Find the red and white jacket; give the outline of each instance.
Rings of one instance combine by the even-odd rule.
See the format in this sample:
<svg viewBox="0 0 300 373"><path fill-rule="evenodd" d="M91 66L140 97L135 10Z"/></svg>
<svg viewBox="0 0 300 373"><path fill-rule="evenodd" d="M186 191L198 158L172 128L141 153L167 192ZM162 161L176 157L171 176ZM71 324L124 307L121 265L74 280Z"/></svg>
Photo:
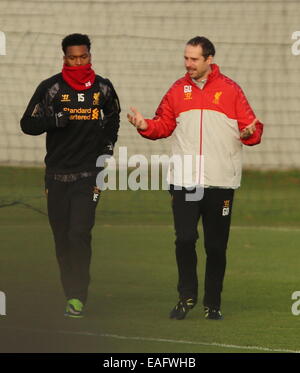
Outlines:
<svg viewBox="0 0 300 373"><path fill-rule="evenodd" d="M174 83L163 98L153 119L146 119L148 126L147 130L138 131L143 137L154 140L172 135L172 154L182 157L190 155L195 158L201 158L200 166L193 167L192 175L183 178L180 172L176 172L176 163L170 166L168 182L172 184L188 187L199 184L213 187L238 188L241 180L242 158L242 144L252 146L260 143L263 130L263 123L257 122L256 129L252 136L246 139L240 139L240 132L256 118L241 88L233 81L221 73L217 64L211 65L212 70L207 79L205 86L202 90L193 82L188 73ZM198 179L201 173L201 180Z"/></svg>

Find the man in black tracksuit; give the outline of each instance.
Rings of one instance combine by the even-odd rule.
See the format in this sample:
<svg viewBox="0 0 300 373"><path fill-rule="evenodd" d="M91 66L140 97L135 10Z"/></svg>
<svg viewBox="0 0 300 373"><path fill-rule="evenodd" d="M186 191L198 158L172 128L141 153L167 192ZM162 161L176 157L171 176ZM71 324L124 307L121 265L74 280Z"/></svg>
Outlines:
<svg viewBox="0 0 300 373"><path fill-rule="evenodd" d="M24 133L31 135L39 135L46 132L46 145L47 153L45 158L46 170L45 181L48 200L48 212L49 220L53 233L63 288L67 301L65 315L71 317L82 317L84 304L86 303L90 278L89 270L91 257L91 232L95 219L95 210L100 197L100 190L96 186L96 176L99 171L96 167L97 158L103 154L112 155L119 127L119 119L120 109L118 97L110 81L95 74L91 67L90 41L87 35L73 34L65 37L62 42L62 46L64 53L64 64L62 72L51 77L40 84L34 94L21 120L21 127Z"/></svg>

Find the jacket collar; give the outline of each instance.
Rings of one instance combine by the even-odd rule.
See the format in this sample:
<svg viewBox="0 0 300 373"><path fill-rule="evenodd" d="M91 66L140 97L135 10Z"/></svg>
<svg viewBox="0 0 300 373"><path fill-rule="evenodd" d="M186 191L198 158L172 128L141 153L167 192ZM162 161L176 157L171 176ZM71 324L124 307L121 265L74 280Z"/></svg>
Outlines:
<svg viewBox="0 0 300 373"><path fill-rule="evenodd" d="M217 77L221 75L219 67L217 64L211 64L211 72L208 76L206 84L212 81L217 78ZM187 72L185 76L189 83L194 85L196 85L195 84L188 73Z"/></svg>

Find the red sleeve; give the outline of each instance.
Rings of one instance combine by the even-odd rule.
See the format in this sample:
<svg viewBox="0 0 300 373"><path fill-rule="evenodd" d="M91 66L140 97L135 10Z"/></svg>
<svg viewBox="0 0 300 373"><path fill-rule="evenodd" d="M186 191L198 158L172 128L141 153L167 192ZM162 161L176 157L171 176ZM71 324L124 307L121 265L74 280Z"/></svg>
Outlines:
<svg viewBox="0 0 300 373"><path fill-rule="evenodd" d="M147 129L143 131L138 129L138 131L143 137L154 140L167 137L171 135L176 127L176 119L175 114L173 109L171 88L163 98L158 107L156 111L154 119L145 119L148 125Z"/></svg>
<svg viewBox="0 0 300 373"><path fill-rule="evenodd" d="M236 112L239 130L242 131L243 129L254 121L256 117L243 92L239 86L236 102ZM255 145L260 143L263 131L263 124L260 122L256 122L256 129L254 133L249 138L245 139L241 139L242 143L249 146Z"/></svg>

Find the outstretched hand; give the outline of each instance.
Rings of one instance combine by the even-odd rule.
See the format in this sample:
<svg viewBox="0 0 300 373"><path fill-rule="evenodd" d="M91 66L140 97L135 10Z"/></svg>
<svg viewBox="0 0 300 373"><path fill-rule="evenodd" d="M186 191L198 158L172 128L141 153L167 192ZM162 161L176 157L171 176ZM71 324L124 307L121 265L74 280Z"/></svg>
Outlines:
<svg viewBox="0 0 300 373"><path fill-rule="evenodd" d="M130 108L133 113L133 115L129 113L127 115L128 121L139 130L146 130L148 127L148 125L143 116L136 108L132 107L130 107Z"/></svg>
<svg viewBox="0 0 300 373"><path fill-rule="evenodd" d="M252 123L244 128L240 133L240 138L242 139L246 139L248 138L255 132L256 128L256 124L258 121L257 117Z"/></svg>

